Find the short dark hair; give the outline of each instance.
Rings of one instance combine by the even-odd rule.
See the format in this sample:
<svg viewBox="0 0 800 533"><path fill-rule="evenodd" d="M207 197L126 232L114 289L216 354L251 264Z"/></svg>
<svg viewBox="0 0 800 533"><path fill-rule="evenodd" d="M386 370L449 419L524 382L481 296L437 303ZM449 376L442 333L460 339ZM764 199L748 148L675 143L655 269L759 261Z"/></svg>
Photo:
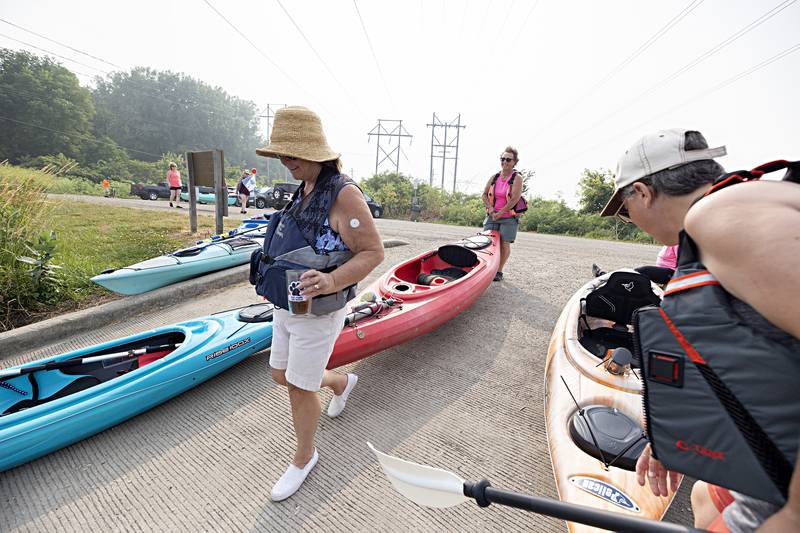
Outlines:
<svg viewBox="0 0 800 533"><path fill-rule="evenodd" d="M687 163L678 167L662 170L646 176L636 181L650 187L656 195L663 193L669 196L681 196L692 193L702 186L713 183L719 176L725 173L725 169L713 159L706 159ZM697 131L686 131L684 145L687 151L703 149L708 149L708 143L702 134ZM633 183L622 189L622 199L627 198L633 194Z"/></svg>
<svg viewBox="0 0 800 533"><path fill-rule="evenodd" d="M514 158L515 161L519 161L517 148L516 150L513 146L507 146L504 150L503 154L504 153L508 152L513 154Z"/></svg>

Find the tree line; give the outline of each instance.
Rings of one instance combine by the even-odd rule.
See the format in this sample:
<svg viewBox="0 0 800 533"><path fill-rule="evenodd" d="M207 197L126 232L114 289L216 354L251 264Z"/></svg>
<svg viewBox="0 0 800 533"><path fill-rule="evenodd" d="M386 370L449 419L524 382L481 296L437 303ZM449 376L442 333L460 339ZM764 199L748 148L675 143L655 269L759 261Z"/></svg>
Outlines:
<svg viewBox="0 0 800 533"><path fill-rule="evenodd" d="M258 131L259 119L258 110L253 102L241 99L184 74L137 67L128 72L113 72L104 77L95 77L94 88L81 86L75 74L50 58L37 56L27 52L0 48L0 160L40 169L48 163L76 164L66 173L97 182L105 177L123 181L155 181L164 179L166 158L182 160L181 154L190 151L220 148L224 150L227 171L234 176L243 168L255 167L264 175L285 176L279 162L255 157L254 149L266 143Z"/></svg>

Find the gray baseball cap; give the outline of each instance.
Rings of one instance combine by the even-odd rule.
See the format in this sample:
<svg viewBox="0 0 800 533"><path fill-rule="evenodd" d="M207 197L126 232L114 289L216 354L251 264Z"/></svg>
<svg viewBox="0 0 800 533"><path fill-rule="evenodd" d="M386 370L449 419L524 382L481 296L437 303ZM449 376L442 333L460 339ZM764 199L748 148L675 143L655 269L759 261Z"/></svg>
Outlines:
<svg viewBox="0 0 800 533"><path fill-rule="evenodd" d="M615 216L622 206L621 189L647 176L666 169L675 168L694 161L711 159L723 156L727 153L725 146L695 150L686 150L684 146L686 132L695 130L677 129L671 129L660 131L644 136L631 146L619 160L615 178L615 191L601 213L601 216Z"/></svg>

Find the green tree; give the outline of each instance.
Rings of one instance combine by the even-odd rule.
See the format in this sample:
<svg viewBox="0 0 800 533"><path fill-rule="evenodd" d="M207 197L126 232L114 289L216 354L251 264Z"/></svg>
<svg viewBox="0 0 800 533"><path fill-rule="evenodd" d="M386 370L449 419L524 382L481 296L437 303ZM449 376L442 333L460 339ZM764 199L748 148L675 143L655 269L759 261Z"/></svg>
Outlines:
<svg viewBox="0 0 800 533"><path fill-rule="evenodd" d="M79 158L83 148L92 137L92 122L95 112L90 91L80 86L74 74L48 58L40 58L27 52L0 48L0 114L12 120L0 119L0 160L7 159L16 162L25 157L35 157L40 155L61 153L72 158Z"/></svg>
<svg viewBox="0 0 800 533"><path fill-rule="evenodd" d="M97 114L95 122L97 134L110 137L119 145L155 155L131 154L151 161L159 158L159 154L169 151L181 153L187 151L221 148L229 165L261 167L262 172L267 169L265 160L256 156L255 149L266 143L258 134L259 119L255 104L229 95L223 90L182 74L139 67L128 72L114 72L104 79L98 79L94 97Z"/></svg>
<svg viewBox="0 0 800 533"><path fill-rule="evenodd" d="M599 214L612 195L614 190L614 174L609 170L600 169L596 170L584 169L583 173L578 185L579 189L579 195L580 213L586 214L597 213Z"/></svg>
<svg viewBox="0 0 800 533"><path fill-rule="evenodd" d="M361 188L376 200L382 204L386 216L395 218L408 216L410 212L411 202L413 195L413 185L411 178L401 173L386 171L363 180L360 184Z"/></svg>

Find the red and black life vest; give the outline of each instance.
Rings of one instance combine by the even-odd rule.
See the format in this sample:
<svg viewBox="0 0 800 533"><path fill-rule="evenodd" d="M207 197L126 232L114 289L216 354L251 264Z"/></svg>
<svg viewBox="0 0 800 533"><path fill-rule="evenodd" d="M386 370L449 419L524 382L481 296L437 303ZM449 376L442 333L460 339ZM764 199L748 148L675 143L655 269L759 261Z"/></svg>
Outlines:
<svg viewBox="0 0 800 533"><path fill-rule="evenodd" d="M747 324L732 308L732 297L700 261L697 246L686 233L682 232L676 273L666 287L661 306L641 308L634 315L634 348L643 368L644 406L647 434L656 457L668 468L763 500L781 504L785 501L798 450L800 432L800 343L780 343ZM757 179L767 172L788 168L784 180L800 182L800 162L775 161L749 171L735 172L720 176L707 195L727 186Z"/></svg>

